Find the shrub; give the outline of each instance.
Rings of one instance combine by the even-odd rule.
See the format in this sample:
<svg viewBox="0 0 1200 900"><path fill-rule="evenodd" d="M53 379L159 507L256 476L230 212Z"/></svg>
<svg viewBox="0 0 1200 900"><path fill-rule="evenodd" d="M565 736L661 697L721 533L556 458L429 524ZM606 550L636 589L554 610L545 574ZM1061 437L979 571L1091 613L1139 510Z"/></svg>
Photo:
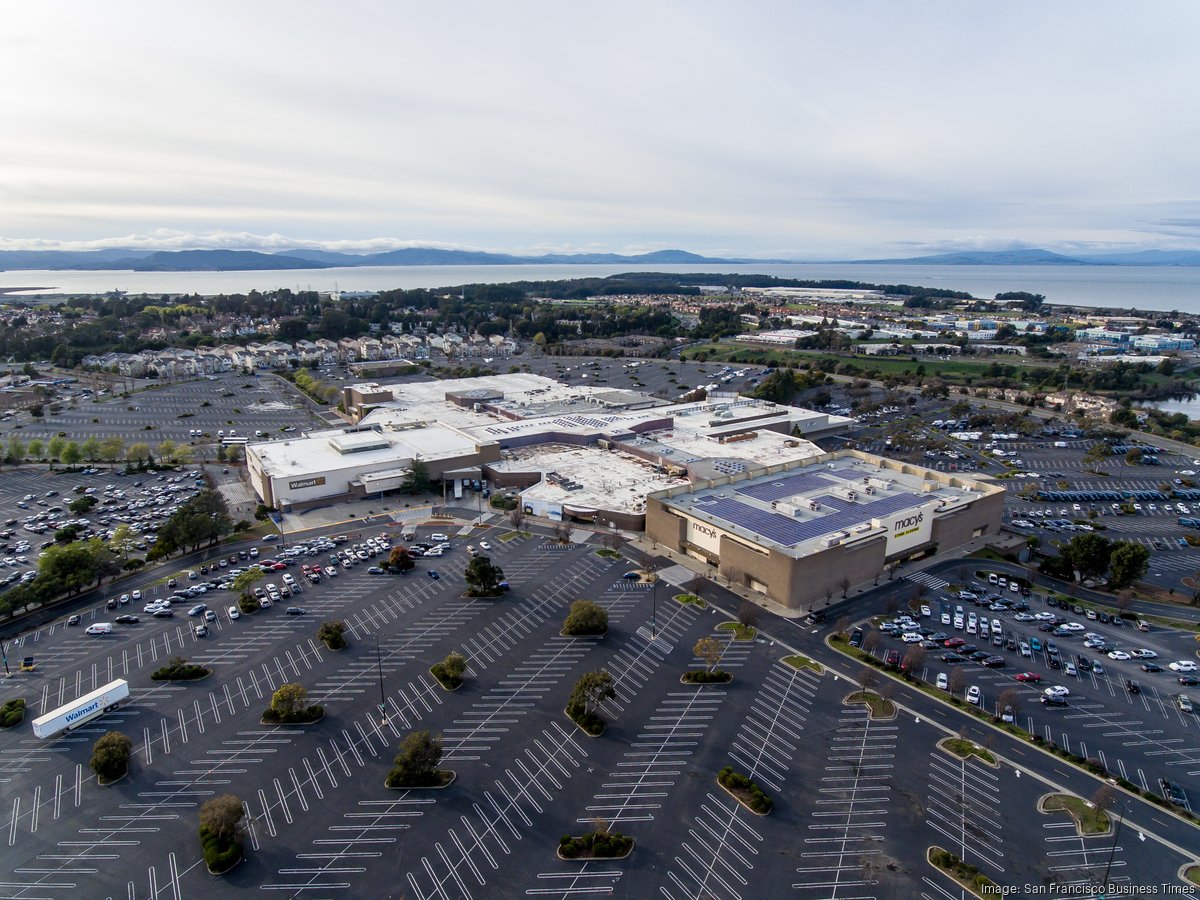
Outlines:
<svg viewBox="0 0 1200 900"><path fill-rule="evenodd" d="M0 706L0 728L9 728L20 724L23 720L25 713L25 702L24 698L15 698Z"/></svg>
<svg viewBox="0 0 1200 900"><path fill-rule="evenodd" d="M735 771L731 766L727 766L718 773L718 782L737 797L742 803L755 812L764 815L770 812L773 807L773 799L766 794L757 784L748 777Z"/></svg>
<svg viewBox="0 0 1200 900"><path fill-rule="evenodd" d="M160 681L193 680L201 678L211 674L211 670L201 665L188 663L182 656L170 657L168 664L154 671L151 676L152 680Z"/></svg>
<svg viewBox="0 0 1200 900"><path fill-rule="evenodd" d="M702 684L725 683L731 682L733 677L731 673L721 670L701 671L695 670L684 673L682 679L685 683L692 684Z"/></svg>
<svg viewBox="0 0 1200 900"><path fill-rule="evenodd" d="M113 780L127 773L132 743L126 735L114 731L104 735L95 742L91 759L89 764L98 777L104 780Z"/></svg>
<svg viewBox="0 0 1200 900"><path fill-rule="evenodd" d="M566 859L587 858L617 858L625 856L633 849L634 839L623 834L608 831L606 823L600 823L589 833L576 837L566 835L559 839L559 854Z"/></svg>
<svg viewBox="0 0 1200 900"><path fill-rule="evenodd" d="M207 800L201 807L199 814L200 823L199 832L206 863L211 871L218 874L226 872L242 858L241 825L245 813L242 801L234 795L228 794Z"/></svg>
<svg viewBox="0 0 1200 900"><path fill-rule="evenodd" d="M242 614L247 615L252 615L260 611L261 607L256 598L252 596L247 596L239 598L238 607Z"/></svg>
<svg viewBox="0 0 1200 900"><path fill-rule="evenodd" d="M343 650L347 645L344 635L345 623L340 620L324 621L317 630L317 637L331 650Z"/></svg>
<svg viewBox="0 0 1200 900"><path fill-rule="evenodd" d="M443 687L449 690L455 689L462 685L466 664L466 659L461 653L451 652L441 661L433 665L430 671Z"/></svg>
<svg viewBox="0 0 1200 900"><path fill-rule="evenodd" d="M320 704L308 705L304 704L308 691L301 685L294 683L282 684L273 694L271 705L262 715L262 720L270 724L309 724L320 720L324 714L323 708Z"/></svg>
<svg viewBox="0 0 1200 900"><path fill-rule="evenodd" d="M606 633L608 629L608 612L602 607L593 601L580 599L574 602L571 607L562 629L563 634L570 636L578 636L601 635Z"/></svg>
<svg viewBox="0 0 1200 900"><path fill-rule="evenodd" d="M413 732L406 736L394 760L394 765L387 777L385 784L393 788L434 787L447 784L452 777L452 773L438 768L442 755L442 740L440 736L432 736L428 729Z"/></svg>

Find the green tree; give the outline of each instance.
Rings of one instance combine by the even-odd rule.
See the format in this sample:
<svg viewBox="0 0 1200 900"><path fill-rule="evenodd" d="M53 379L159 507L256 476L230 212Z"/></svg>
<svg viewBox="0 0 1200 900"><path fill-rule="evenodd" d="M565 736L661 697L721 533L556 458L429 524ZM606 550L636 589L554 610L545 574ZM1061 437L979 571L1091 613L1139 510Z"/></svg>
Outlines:
<svg viewBox="0 0 1200 900"><path fill-rule="evenodd" d="M1143 458L1143 453L1140 448L1134 447L1129 450L1125 455L1125 459L1127 463L1133 465L1140 464Z"/></svg>
<svg viewBox="0 0 1200 900"><path fill-rule="evenodd" d="M97 501L95 497L91 495L85 495L72 500L68 505L68 509L73 515L80 516L84 514L96 505Z"/></svg>
<svg viewBox="0 0 1200 900"><path fill-rule="evenodd" d="M1085 455L1085 459L1093 464L1102 462L1109 458L1111 454L1107 445L1100 441L1091 445Z"/></svg>
<svg viewBox="0 0 1200 900"><path fill-rule="evenodd" d="M230 588L234 591L237 591L243 600L249 600L253 595L253 589L256 583L265 577L265 572L256 566L252 566L234 578Z"/></svg>
<svg viewBox="0 0 1200 900"><path fill-rule="evenodd" d="M61 457L67 441L57 435L49 439L47 446L47 454L52 463L58 461Z"/></svg>
<svg viewBox="0 0 1200 900"><path fill-rule="evenodd" d="M564 634L572 636L595 635L604 634L608 629L608 613L603 607L591 600L581 599L572 603L569 613L564 623L562 630Z"/></svg>
<svg viewBox="0 0 1200 900"><path fill-rule="evenodd" d="M1150 555L1149 551L1144 545L1130 541L1117 541L1113 545L1109 563L1110 574L1109 587L1116 589L1127 587L1143 577L1148 569Z"/></svg>
<svg viewBox="0 0 1200 900"><path fill-rule="evenodd" d="M567 712L575 720L586 719L595 715L600 706L605 700L615 698L616 694L612 675L606 670L597 670L581 674L573 687L568 701Z"/></svg>
<svg viewBox="0 0 1200 900"><path fill-rule="evenodd" d="M238 837L242 821L245 815L244 804L237 796L227 794L207 800L201 807L199 814L201 828L207 831L222 841L233 841Z"/></svg>
<svg viewBox="0 0 1200 900"><path fill-rule="evenodd" d="M272 696L270 709L282 719L286 720L306 707L307 690L301 684L295 683L285 683L275 690Z"/></svg>
<svg viewBox="0 0 1200 900"><path fill-rule="evenodd" d="M25 459L27 449L25 443L16 435L14 434L9 437L7 454L10 460L14 463L18 463Z"/></svg>
<svg viewBox="0 0 1200 900"><path fill-rule="evenodd" d="M1107 570L1112 547L1109 540L1094 532L1073 536L1070 542L1060 548L1060 553L1083 578L1090 578L1100 576Z"/></svg>
<svg viewBox="0 0 1200 900"><path fill-rule="evenodd" d="M447 687L452 689L461 685L466 667L466 658L461 653L451 652L442 660L430 668L433 675Z"/></svg>
<svg viewBox="0 0 1200 900"><path fill-rule="evenodd" d="M82 461L82 453L79 446L76 442L72 441L67 443L63 449L61 458L64 465L69 466L76 466Z"/></svg>
<svg viewBox="0 0 1200 900"><path fill-rule="evenodd" d="M413 458L409 472L402 483L400 489L405 492L411 494L425 493L431 490L432 484L427 467L421 460Z"/></svg>
<svg viewBox="0 0 1200 900"><path fill-rule="evenodd" d="M126 459L135 466L143 464L148 464L152 461L151 450L148 444L143 442L138 442L129 446L126 452Z"/></svg>
<svg viewBox="0 0 1200 900"><path fill-rule="evenodd" d="M29 458L33 460L39 460L44 457L45 447L43 440L34 438L29 442L27 450Z"/></svg>
<svg viewBox="0 0 1200 900"><path fill-rule="evenodd" d="M438 767L442 757L443 747L441 736L432 736L428 730L420 730L411 733L405 737L394 760L394 766L387 779L387 785L395 787L416 787L427 786L439 783L441 776Z"/></svg>
<svg viewBox="0 0 1200 900"><path fill-rule="evenodd" d="M319 627L317 633L317 638L323 642L332 650L343 649L347 644L344 636L345 624L343 620L330 620L322 623Z"/></svg>
<svg viewBox="0 0 1200 900"><path fill-rule="evenodd" d="M57 543L43 551L38 561L39 574L53 589L77 593L94 582L101 581L104 577L116 574L121 570L112 553L100 539L94 538L85 541L73 541L66 543Z"/></svg>
<svg viewBox="0 0 1200 900"><path fill-rule="evenodd" d="M100 458L111 465L121 458L124 452L124 440L119 437L111 437L102 440L100 448Z"/></svg>
<svg viewBox="0 0 1200 900"><path fill-rule="evenodd" d="M159 530L157 546L162 543L166 553L187 549L196 550L206 542L211 545L234 530L226 503L220 493L212 490L202 490L178 509Z"/></svg>
<svg viewBox="0 0 1200 900"><path fill-rule="evenodd" d="M91 436L86 439L80 446L80 450L83 456L91 463L96 462L100 457L101 443L97 437Z"/></svg>
<svg viewBox="0 0 1200 900"><path fill-rule="evenodd" d="M104 735L95 742L89 767L103 780L112 780L120 777L126 773L131 755L132 741L122 733L114 731Z"/></svg>
<svg viewBox="0 0 1200 900"><path fill-rule="evenodd" d="M471 558L466 567L465 574L465 579L472 596L493 596L500 593L499 583L504 580L504 574L501 568L491 563L490 557L484 556L476 556Z"/></svg>
<svg viewBox="0 0 1200 900"><path fill-rule="evenodd" d="M130 552L135 549L138 538L129 524L123 523L115 528L109 542L109 548L113 553L121 555L123 559L128 559Z"/></svg>

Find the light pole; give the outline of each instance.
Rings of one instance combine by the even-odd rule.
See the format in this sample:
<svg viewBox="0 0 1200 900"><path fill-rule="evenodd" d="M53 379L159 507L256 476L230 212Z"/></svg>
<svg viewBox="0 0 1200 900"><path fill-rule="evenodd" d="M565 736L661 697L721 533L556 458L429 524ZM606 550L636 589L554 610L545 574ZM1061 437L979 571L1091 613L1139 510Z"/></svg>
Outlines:
<svg viewBox="0 0 1200 900"><path fill-rule="evenodd" d="M1107 890L1109 872L1113 861L1125 812L1127 812L1128 803L1122 806L1122 815L1117 817L1117 823L1114 833L1113 841L1100 885L1101 893L1098 895L1102 900L1108 896Z"/></svg>
<svg viewBox="0 0 1200 900"><path fill-rule="evenodd" d="M656 613L657 601L657 596L659 580L657 569L653 569L650 573L652 580L652 608L651 639L655 640L657 637Z"/></svg>
<svg viewBox="0 0 1200 900"><path fill-rule="evenodd" d="M377 661L377 666L380 690L380 702L378 707L381 717L380 725L388 725L388 717L386 707L381 659L381 654L378 636L376 633L375 638Z"/></svg>

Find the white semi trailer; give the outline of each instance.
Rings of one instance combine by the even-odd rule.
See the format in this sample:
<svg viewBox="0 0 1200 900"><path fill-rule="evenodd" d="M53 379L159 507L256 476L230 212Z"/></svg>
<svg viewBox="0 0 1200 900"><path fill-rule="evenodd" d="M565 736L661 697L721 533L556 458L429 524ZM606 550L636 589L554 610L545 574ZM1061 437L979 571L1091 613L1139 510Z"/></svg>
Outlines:
<svg viewBox="0 0 1200 900"><path fill-rule="evenodd" d="M117 679L73 701L32 720L34 736L45 739L78 727L114 709L129 696L128 684L125 680Z"/></svg>

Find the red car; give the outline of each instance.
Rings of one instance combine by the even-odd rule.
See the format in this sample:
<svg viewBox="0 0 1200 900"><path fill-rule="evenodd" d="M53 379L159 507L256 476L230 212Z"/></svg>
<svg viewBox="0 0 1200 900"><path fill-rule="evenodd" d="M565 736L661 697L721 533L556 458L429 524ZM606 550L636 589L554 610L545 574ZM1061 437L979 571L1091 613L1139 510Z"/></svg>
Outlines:
<svg viewBox="0 0 1200 900"><path fill-rule="evenodd" d="M1043 677L1039 674L1034 672L1024 672L1016 675L1014 679L1020 682L1037 683L1041 681Z"/></svg>
<svg viewBox="0 0 1200 900"><path fill-rule="evenodd" d="M312 571L318 575L322 574L324 570L323 570L322 566L318 565L312 565Z"/></svg>
<svg viewBox="0 0 1200 900"><path fill-rule="evenodd" d="M308 575L311 571L311 567L306 564L301 564L301 570L304 575Z"/></svg>
<svg viewBox="0 0 1200 900"><path fill-rule="evenodd" d="M967 640L957 637L947 639L943 643L943 647L954 649L965 645Z"/></svg>

